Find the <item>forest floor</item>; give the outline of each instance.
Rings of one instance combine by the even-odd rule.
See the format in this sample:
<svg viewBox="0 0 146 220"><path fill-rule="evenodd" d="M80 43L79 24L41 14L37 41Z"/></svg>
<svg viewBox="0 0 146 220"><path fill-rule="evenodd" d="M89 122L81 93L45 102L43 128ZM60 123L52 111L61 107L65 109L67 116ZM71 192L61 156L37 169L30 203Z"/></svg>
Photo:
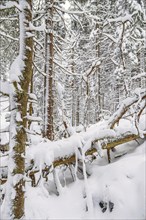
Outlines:
<svg viewBox="0 0 146 220"><path fill-rule="evenodd" d="M81 176L74 183L68 169L64 174L66 183L64 182L62 172L58 168L59 175L62 185L59 196L56 195L56 190L53 181L53 177L51 180L51 174L48 183L41 183L38 187L32 188L28 183L26 190L26 219L99 219L110 220L108 219L123 220L139 220L146 219L146 177L146 141L140 145L133 141L134 142L117 147L116 154L118 155L124 153L124 149L128 147L129 151L126 155L115 159L113 157L113 161L111 164L107 164L106 160L99 158L95 161L90 169L91 176L88 178L87 183L89 192L92 197L93 205L93 213L86 212L86 198L84 198L84 194L85 182Z"/></svg>
<svg viewBox="0 0 146 220"><path fill-rule="evenodd" d="M89 174L87 180L84 179L82 174L78 174L76 181L73 181L73 178L69 169L57 167L56 171L60 180L58 184L59 188L59 195L57 195L57 191L54 182L53 173L49 174L47 183L42 177L37 187L32 187L30 181L26 181L25 220L66 219L78 219L117 220L142 220L146 219L146 145L146 141L137 141L132 141L122 145L117 146L115 151L111 153L111 159L112 163L108 164L106 151L103 151L103 158L99 157L90 164L89 162L87 169ZM1 128L5 128L8 124L5 120L6 111L4 109L7 107L8 103L4 101L3 107L3 114L1 114ZM4 142L8 139L7 135L2 137ZM87 203L92 209L87 212ZM32 139L37 142L39 137L36 136ZM95 129L93 125L89 130ZM38 177L39 179L39 172Z"/></svg>

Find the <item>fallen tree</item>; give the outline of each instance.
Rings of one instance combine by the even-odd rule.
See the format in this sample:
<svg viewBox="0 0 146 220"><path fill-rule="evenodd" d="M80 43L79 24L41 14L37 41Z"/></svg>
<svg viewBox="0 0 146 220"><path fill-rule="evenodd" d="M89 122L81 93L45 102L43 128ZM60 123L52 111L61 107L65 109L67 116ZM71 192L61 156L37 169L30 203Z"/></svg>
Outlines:
<svg viewBox="0 0 146 220"><path fill-rule="evenodd" d="M26 174L31 178L32 182L32 186L36 186L35 173L41 172L43 177L47 179L48 174L56 167L63 165L68 166L76 163L83 160L82 155L87 156L92 155L97 152L100 156L100 151L107 150L108 162L111 162L110 154L110 150L122 144L141 138L141 139L146 137L146 128L142 128L139 123L135 125L135 114L138 118L138 122L141 117L144 117L141 121L145 123L145 115L141 116L145 108L146 90L139 90L139 96L136 92L133 97L125 99L119 107L118 109L108 121L94 125L85 132L82 132L78 134L74 134L70 137L62 140L52 142L48 140L46 142L42 142L37 145L30 146L26 152ZM125 125L119 122L129 111L131 106L135 109L132 113L133 118L124 121L128 122L130 126ZM118 122L119 124L115 126Z"/></svg>
<svg viewBox="0 0 146 220"><path fill-rule="evenodd" d="M113 137L106 138L106 140L105 142L103 137L103 139L94 140L91 144L91 148L89 149L85 152L85 156L94 155L94 153L98 153L98 148L96 144L97 143L100 141L102 141L102 148L103 150L107 150L108 160L109 164L111 161L110 154L110 150L122 144L141 138L138 134L127 133L122 136ZM43 169L41 170L42 173L44 178L47 178L48 175L51 171L53 166L53 168L55 168L62 165L69 166L70 164L74 164L76 161L76 154L74 153L70 153L69 156L62 157L54 160L51 165L49 162L48 165L46 163ZM38 169L38 167L35 167L35 161L32 159L29 164L29 166L27 163L26 174L31 178L32 182L32 186L36 186L35 174L41 171ZM4 184L6 182L7 176L7 167L5 166L6 167L1 167L1 169L5 169L5 173L0 180L0 184ZM146 133L145 132L143 138L145 138L146 137ZM78 158L78 160L81 160L81 158Z"/></svg>
<svg viewBox="0 0 146 220"><path fill-rule="evenodd" d="M131 141L136 140L140 138L140 136L135 134L130 133L128 134L123 135L125 136L120 136L115 138L111 138L111 137L102 142L102 148L103 150L107 150L108 161L110 164L111 160L110 155L110 150L120 145ZM54 168L63 165L69 166L67 165L74 164L76 161L76 154L74 154L67 157L67 156L57 159L52 162L52 164L46 165L42 170L43 175L46 177L46 173L48 175L50 171L51 169L52 171L52 167ZM85 156L93 155L94 153L98 153L98 149L99 148L95 147L95 143L99 142L97 141L101 141L104 139L99 139L101 140L94 140L92 143L92 147L85 152ZM41 170L37 169L32 169L36 166L33 164L35 164L33 160L31 161L32 165L31 168L26 171L27 172L29 172L29 176L32 178L34 178L33 176ZM143 137L144 139L146 136L146 132ZM79 156L78 160L82 160Z"/></svg>

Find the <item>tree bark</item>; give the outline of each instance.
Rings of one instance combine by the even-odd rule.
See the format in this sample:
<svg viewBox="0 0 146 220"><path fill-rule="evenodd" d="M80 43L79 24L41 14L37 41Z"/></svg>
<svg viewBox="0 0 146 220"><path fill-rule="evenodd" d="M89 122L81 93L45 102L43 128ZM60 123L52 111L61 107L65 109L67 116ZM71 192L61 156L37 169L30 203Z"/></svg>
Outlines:
<svg viewBox="0 0 146 220"><path fill-rule="evenodd" d="M44 101L43 99L44 104L43 109L44 107L43 116L44 127L43 130L43 136L46 137L51 140L54 140L54 136L53 117L53 110L54 106L53 93L53 88L54 84L53 82L54 70L53 66L54 48L53 27L53 6L54 0L45 0L46 12L45 24L46 28L45 37L44 47L45 51L45 66L44 71L46 74L46 76L44 78Z"/></svg>
<svg viewBox="0 0 146 220"><path fill-rule="evenodd" d="M47 138L51 140L54 140L54 135L53 118L53 107L54 103L53 96L53 74L54 76L53 66L54 48L53 31L53 7L54 0L50 0L50 5L51 3L52 7L49 8L49 12L50 18L48 21L49 29L48 28L49 34L49 66L48 75L49 73L48 82L48 107L47 111L48 115L47 126Z"/></svg>
<svg viewBox="0 0 146 220"><path fill-rule="evenodd" d="M13 61L18 63L17 64L21 73L18 77L11 79L11 86L12 88L10 96L11 115L10 124L10 147L9 164L9 168L8 179L6 189L6 193L4 205L4 214L3 219L21 219L24 215L24 204L25 182L24 176L25 174L25 150L27 138L26 132L27 124L27 114L29 86L31 81L32 73L32 62L33 44L33 40L31 31L28 24L32 21L32 0L19 0L19 3L21 10L19 13L20 42L19 56L19 60ZM17 68L15 74L13 71L13 75L16 74L17 76Z"/></svg>

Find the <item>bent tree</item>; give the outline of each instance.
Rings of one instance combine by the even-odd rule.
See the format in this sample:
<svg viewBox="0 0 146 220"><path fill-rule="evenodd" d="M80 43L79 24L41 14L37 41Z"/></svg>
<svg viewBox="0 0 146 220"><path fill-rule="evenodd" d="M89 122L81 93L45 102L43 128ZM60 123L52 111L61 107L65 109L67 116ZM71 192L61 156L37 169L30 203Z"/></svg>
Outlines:
<svg viewBox="0 0 146 220"><path fill-rule="evenodd" d="M4 213L3 219L21 219L24 215L24 204L25 182L25 150L27 138L26 130L27 126L27 108L29 92L29 86L31 81L32 71L33 42L33 36L31 32L30 24L32 20L32 0L19 0L19 2L17 5L17 1L13 1L12 7L18 8L19 14L19 29L20 33L19 40L19 54L13 63L10 70L10 86L11 84L10 93L10 108L11 112L10 125L10 147L9 164L8 179L6 187L6 191L5 200L3 205Z"/></svg>

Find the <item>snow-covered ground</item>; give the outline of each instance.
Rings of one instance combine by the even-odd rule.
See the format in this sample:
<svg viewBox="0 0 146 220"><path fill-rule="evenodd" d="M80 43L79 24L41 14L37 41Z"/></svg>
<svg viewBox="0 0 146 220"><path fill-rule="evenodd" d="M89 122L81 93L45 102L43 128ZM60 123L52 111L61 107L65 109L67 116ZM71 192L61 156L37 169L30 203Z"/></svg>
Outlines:
<svg viewBox="0 0 146 220"><path fill-rule="evenodd" d="M9 105L8 98L0 97L0 130L4 130L7 129L8 131L9 122L6 121L6 117L8 117L9 113ZM6 145L4 144L8 143L9 139L9 137L8 133L3 133L3 132L1 133L0 131L0 145Z"/></svg>
<svg viewBox="0 0 146 220"><path fill-rule="evenodd" d="M101 220L102 219L106 220L110 219L123 220L139 220L146 219L146 184L145 180L146 172L146 142L137 147L136 142L132 142L128 146L130 150L128 154L119 158L113 160L113 163L109 164L101 159L97 159L93 164L91 170L92 174L87 181L89 193L92 197L93 207L93 213L88 213L86 210L86 198L84 198L84 191L85 183L83 179L78 179L74 182L72 181L70 173L66 170L65 174L67 183L62 185L63 187L59 196L56 195L55 188L50 175L50 179L47 184L42 182L37 188L33 188L27 183L26 194L26 202L25 207L26 215L26 219L97 219ZM126 143L122 148L122 149L127 148ZM121 153L121 147L116 151ZM61 173L59 178L62 179Z"/></svg>
<svg viewBox="0 0 146 220"><path fill-rule="evenodd" d="M31 184L30 179L26 178L25 209L25 220L70 219L78 219L117 220L142 220L146 219L146 182L145 178L146 172L146 141L143 140L139 142L133 141L116 147L115 151L111 153L111 159L112 163L108 165L106 151L102 151L104 157L100 158L99 155L95 161L89 166L88 171L90 175L87 180L80 174L75 182L69 169L63 170L65 168L56 168L57 178L59 175L58 188L60 195L58 197L53 178L53 173L49 174L47 183L42 177L37 187L32 187ZM137 132L133 128L133 122L128 120L121 120L119 126L115 126L115 130L113 131L106 129L106 121L99 122L98 124L93 125L88 128L86 134L83 130L80 134L75 134L66 140L64 139L52 143L49 141L45 142L39 135L30 135L31 145L26 154L28 162L29 164L29 159L34 159L36 167L41 170L46 163L49 165L60 156L71 155L77 151L75 146L79 146L83 144L84 148L83 147L84 152L90 148L92 140L102 137L106 131L108 135L120 134L128 131ZM8 102L2 102L1 105L2 109L1 116L1 129L5 129L10 124L5 121L5 116L8 111ZM140 129L145 130L145 113L141 118ZM8 157L1 157L1 166L6 167L7 165ZM9 140L8 133L5 137L3 132L1 138L1 144ZM87 203L90 208L87 212ZM39 180L40 171L37 175Z"/></svg>

